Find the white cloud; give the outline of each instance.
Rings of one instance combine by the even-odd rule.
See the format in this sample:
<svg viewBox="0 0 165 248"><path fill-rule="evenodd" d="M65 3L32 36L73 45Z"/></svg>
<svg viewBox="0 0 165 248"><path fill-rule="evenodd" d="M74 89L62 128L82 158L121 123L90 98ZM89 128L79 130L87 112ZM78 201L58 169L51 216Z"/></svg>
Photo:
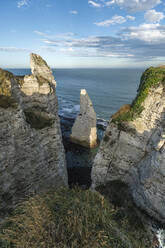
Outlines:
<svg viewBox="0 0 165 248"><path fill-rule="evenodd" d="M95 25L100 26L108 27L108 26L116 24L121 24L127 21L126 20L123 16L118 16L116 15L111 18L113 19L106 20L102 22L98 22L94 23Z"/></svg>
<svg viewBox="0 0 165 248"><path fill-rule="evenodd" d="M24 6L27 6L28 4L28 0L21 0L17 1L17 7L20 8Z"/></svg>
<svg viewBox="0 0 165 248"><path fill-rule="evenodd" d="M46 36L46 33L45 33L35 30L34 33L41 36Z"/></svg>
<svg viewBox="0 0 165 248"><path fill-rule="evenodd" d="M153 9L152 10L148 10L145 14L144 17L147 22L154 23L158 23L163 19L164 19L165 16L164 15L162 12L158 12Z"/></svg>
<svg viewBox="0 0 165 248"><path fill-rule="evenodd" d="M114 4L115 2L115 0L110 0L112 1L104 2L106 6L110 6Z"/></svg>
<svg viewBox="0 0 165 248"><path fill-rule="evenodd" d="M55 48L53 47L46 46L42 46L40 49L40 51L43 51L44 49L44 51L52 53L52 52L55 53L57 52Z"/></svg>
<svg viewBox="0 0 165 248"><path fill-rule="evenodd" d="M60 51L63 52L70 52L70 53L74 52L74 49L71 47L67 48L60 48Z"/></svg>
<svg viewBox="0 0 165 248"><path fill-rule="evenodd" d="M159 0L116 0L116 2L119 6L127 9L131 11L142 11L147 10L154 7L162 2Z"/></svg>
<svg viewBox="0 0 165 248"><path fill-rule="evenodd" d="M78 14L78 11L76 10L72 10L68 12L71 14L76 15Z"/></svg>
<svg viewBox="0 0 165 248"><path fill-rule="evenodd" d="M94 7L98 8L102 6L100 3L96 3L95 1L89 0L88 3L90 5Z"/></svg>
<svg viewBox="0 0 165 248"><path fill-rule="evenodd" d="M74 36L76 35L72 32L68 32L66 33L61 33L55 36L59 39L69 39L73 37Z"/></svg>
<svg viewBox="0 0 165 248"><path fill-rule="evenodd" d="M142 25L135 27L129 27L123 30L122 33L123 38L124 38L127 40L140 40L145 42L146 43L159 44L164 43L165 45L165 26L161 26L160 24L142 24Z"/></svg>
<svg viewBox="0 0 165 248"><path fill-rule="evenodd" d="M0 52L30 52L30 50L25 48L21 48L11 47L0 47Z"/></svg>
<svg viewBox="0 0 165 248"><path fill-rule="evenodd" d="M71 32L63 33L62 33L55 35L51 34L51 32L49 31L44 32L36 30L35 29L34 33L44 38L44 41L49 40L47 41L51 43L51 40L57 39L58 40L69 40L73 37L77 35Z"/></svg>
<svg viewBox="0 0 165 248"><path fill-rule="evenodd" d="M124 58L134 61L142 62L147 61L160 61L165 59L165 49L164 51L165 43L165 25L161 25L157 23L158 24L145 24L137 26L133 26L122 28L121 32L114 36L97 36L79 37L77 35L70 33L47 36L41 41L46 44L46 49L51 51L51 50L59 54L63 53L64 56L81 57L105 57L110 59L113 58ZM38 35L42 36L39 31Z"/></svg>
<svg viewBox="0 0 165 248"><path fill-rule="evenodd" d="M134 21L136 18L133 16L127 15L126 18L131 21Z"/></svg>
<svg viewBox="0 0 165 248"><path fill-rule="evenodd" d="M115 4L122 8L128 9L127 10L132 12L143 11L148 10L156 6L161 3L161 0L109 0L111 1L104 0L100 0L100 2L103 2L104 6L111 6Z"/></svg>

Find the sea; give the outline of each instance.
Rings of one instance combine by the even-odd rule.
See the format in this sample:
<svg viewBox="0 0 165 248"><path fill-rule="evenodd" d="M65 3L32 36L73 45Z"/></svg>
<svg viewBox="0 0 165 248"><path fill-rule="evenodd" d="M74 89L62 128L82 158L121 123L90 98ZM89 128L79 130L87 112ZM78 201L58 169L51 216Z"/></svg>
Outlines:
<svg viewBox="0 0 165 248"><path fill-rule="evenodd" d="M80 98L80 89L86 89L88 94L92 101L98 119L102 119L108 121L111 115L117 111L123 104L130 104L135 97L142 73L146 69L100 69L53 69L53 74L57 83L56 93L58 97L59 105L59 115L67 117L75 117L79 111L80 105L79 106ZM31 74L30 69L7 69L17 75L24 75Z"/></svg>

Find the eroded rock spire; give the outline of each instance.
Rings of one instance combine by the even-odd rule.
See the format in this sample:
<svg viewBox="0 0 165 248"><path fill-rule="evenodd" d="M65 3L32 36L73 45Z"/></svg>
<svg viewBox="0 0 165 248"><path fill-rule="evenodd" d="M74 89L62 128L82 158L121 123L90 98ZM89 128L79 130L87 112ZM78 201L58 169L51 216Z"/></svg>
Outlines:
<svg viewBox="0 0 165 248"><path fill-rule="evenodd" d="M85 147L92 148L96 146L97 146L97 138L96 119L96 114L93 107L92 103L85 89L82 89L80 95L80 112L76 119L76 120L72 128L71 141L74 143L79 144Z"/></svg>

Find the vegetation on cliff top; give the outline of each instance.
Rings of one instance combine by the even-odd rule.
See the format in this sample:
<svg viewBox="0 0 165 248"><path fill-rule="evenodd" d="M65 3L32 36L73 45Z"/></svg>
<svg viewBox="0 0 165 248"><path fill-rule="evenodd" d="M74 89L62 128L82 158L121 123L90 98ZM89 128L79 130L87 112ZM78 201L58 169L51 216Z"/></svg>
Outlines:
<svg viewBox="0 0 165 248"><path fill-rule="evenodd" d="M17 105L16 101L11 97L11 79L14 79L14 77L12 73L2 69L0 69L0 107L5 108L6 108L10 107L15 108Z"/></svg>
<svg viewBox="0 0 165 248"><path fill-rule="evenodd" d="M9 96L11 96L11 79L14 78L13 74L9 72L2 69L0 69L0 95Z"/></svg>
<svg viewBox="0 0 165 248"><path fill-rule="evenodd" d="M131 121L137 118L143 110L144 109L143 104L144 100L145 100L149 93L151 88L155 88L159 86L160 84L164 84L165 82L165 67L161 66L163 67L151 67L146 70L143 74L141 78L139 87L137 91L137 95L133 102L132 103L130 109L126 109L126 111L122 113L117 114L118 112L115 114L114 119L112 115L113 122L130 121Z"/></svg>
<svg viewBox="0 0 165 248"><path fill-rule="evenodd" d="M137 225L137 221L138 217L134 218L134 223L129 222L126 215L124 215L121 209L116 208L105 199L101 194L88 191L84 191L77 188L70 190L66 188L62 188L54 192L50 192L46 194L39 195L32 197L27 201L23 203L17 208L12 216L8 218L0 230L1 248L6 248L15 247L20 248L24 247L43 248L92 248L90 247L101 248L152 248L151 244L147 240L145 231L141 224ZM129 239L129 232L133 232L131 235L135 238Z"/></svg>

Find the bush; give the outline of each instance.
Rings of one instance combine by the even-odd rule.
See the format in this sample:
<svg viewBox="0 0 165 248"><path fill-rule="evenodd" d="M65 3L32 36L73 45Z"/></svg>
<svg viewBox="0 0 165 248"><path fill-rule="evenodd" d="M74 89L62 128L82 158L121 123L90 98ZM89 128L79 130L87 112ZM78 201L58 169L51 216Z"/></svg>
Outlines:
<svg viewBox="0 0 165 248"><path fill-rule="evenodd" d="M9 248L13 247L22 248L100 248L143 248L147 247L152 248L146 244L141 244L141 239L137 244L136 233L134 233L136 242L130 241L127 234L130 227L128 228L129 223L125 222L125 233L120 227L116 220L116 216L122 214L117 210L100 194L89 191L84 191L77 188L70 190L65 188L61 188L55 192L50 192L46 194L39 195L32 197L27 201L18 206L13 215L7 219L0 232L1 244L3 248ZM143 231L144 235L146 235L144 229Z"/></svg>

